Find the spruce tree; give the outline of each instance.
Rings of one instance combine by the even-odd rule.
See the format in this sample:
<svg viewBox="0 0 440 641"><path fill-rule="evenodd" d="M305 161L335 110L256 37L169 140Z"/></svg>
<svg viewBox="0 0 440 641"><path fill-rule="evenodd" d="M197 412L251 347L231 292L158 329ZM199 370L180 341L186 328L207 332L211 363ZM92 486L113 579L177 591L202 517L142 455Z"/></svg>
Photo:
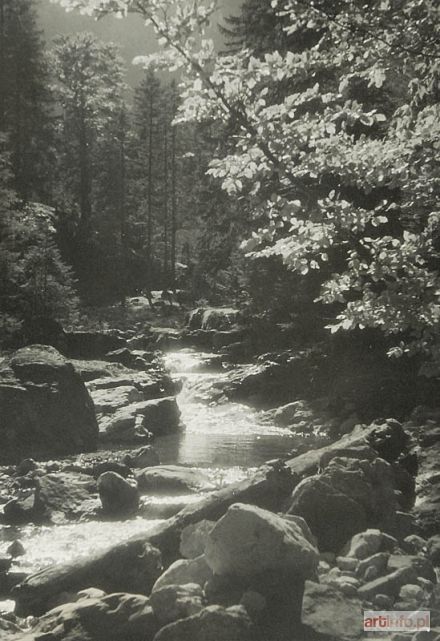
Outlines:
<svg viewBox="0 0 440 641"><path fill-rule="evenodd" d="M51 95L49 89L49 78L47 61L44 50L44 44L36 25L35 0L0 0L0 131L6 134L8 146L10 150L15 189L20 197L26 200L48 198L50 191L49 164L51 145Z"/></svg>

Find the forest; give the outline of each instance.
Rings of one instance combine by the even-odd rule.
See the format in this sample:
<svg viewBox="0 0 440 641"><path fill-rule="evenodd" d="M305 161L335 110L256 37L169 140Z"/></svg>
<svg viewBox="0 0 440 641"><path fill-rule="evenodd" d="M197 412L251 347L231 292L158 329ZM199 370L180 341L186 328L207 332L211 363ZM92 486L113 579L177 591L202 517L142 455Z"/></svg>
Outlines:
<svg viewBox="0 0 440 641"><path fill-rule="evenodd" d="M435 0L131 0L49 0L60 9L106 24L117 19L129 35L132 13L145 27L145 44L133 61L141 78L134 87L121 47L89 31L67 32L46 40L39 26L38 0L0 0L0 636L7 641L365 641L378 631L384 641L438 641L440 637L440 111L440 8ZM405 620L377 624L382 613L407 613Z"/></svg>
<svg viewBox="0 0 440 641"><path fill-rule="evenodd" d="M127 99L123 64L117 48L85 33L59 37L54 43L44 43L36 25L34 3L28 0L1 0L1 90L0 111L2 139L1 188L2 337L37 315L67 320L80 306L114 303L143 290L182 289L209 303L237 302L274 322L295 322L334 333L373 328L383 333L390 358L414 354L426 370L436 372L439 346L438 211L438 10L432 2L311 3L243 2L241 13L223 21L224 51L217 52L205 32L216 11L211 3L181 3L174 11L172 2L60 2L64 6L97 15L138 11L155 29L161 51L134 61L147 69L131 101Z"/></svg>

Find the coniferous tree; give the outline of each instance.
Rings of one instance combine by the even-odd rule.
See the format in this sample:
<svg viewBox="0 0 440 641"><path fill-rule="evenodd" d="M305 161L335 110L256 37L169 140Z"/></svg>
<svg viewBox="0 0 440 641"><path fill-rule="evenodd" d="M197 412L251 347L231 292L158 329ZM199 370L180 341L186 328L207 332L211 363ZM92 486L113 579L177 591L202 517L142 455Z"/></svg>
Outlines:
<svg viewBox="0 0 440 641"><path fill-rule="evenodd" d="M126 119L124 113L124 101L123 64L115 45L101 42L92 34L82 33L76 35L62 36L57 39L52 54L54 82L54 89L61 111L57 126L58 180L57 206L65 216L64 234L68 255L79 278L83 297L92 302L98 297L120 296L121 283L111 291L106 291L105 280L114 282L113 277L116 262L119 266L118 274L124 273L121 246L121 221L125 213L125 197L121 197L125 189L124 167ZM116 235L119 240L115 246Z"/></svg>
<svg viewBox="0 0 440 641"><path fill-rule="evenodd" d="M36 25L35 6L34 0L0 0L0 130L7 135L7 143L11 153L11 162L15 188L19 196L25 200L36 199L46 199L50 197L50 167L52 137L51 118L52 98L49 89L49 79L48 66L41 37Z"/></svg>

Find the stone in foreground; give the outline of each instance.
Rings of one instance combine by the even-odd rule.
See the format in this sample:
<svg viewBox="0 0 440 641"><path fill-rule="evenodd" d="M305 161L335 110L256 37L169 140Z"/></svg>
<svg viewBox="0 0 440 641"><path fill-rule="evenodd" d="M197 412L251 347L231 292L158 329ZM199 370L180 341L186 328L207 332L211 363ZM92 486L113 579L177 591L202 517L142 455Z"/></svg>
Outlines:
<svg viewBox="0 0 440 641"><path fill-rule="evenodd" d="M147 597L136 594L115 593L96 598L82 598L75 603L69 603L58 607L50 611L39 621L35 630L35 638L45 638L56 641L151 641L158 628L157 622Z"/></svg>
<svg viewBox="0 0 440 641"><path fill-rule="evenodd" d="M318 552L312 543L305 537L302 528L296 523L285 519L266 510L249 505L237 503L232 505L209 533L205 552L207 561L214 573L220 575L249 576L272 570L281 571L302 579L312 577L318 564Z"/></svg>
<svg viewBox="0 0 440 641"><path fill-rule="evenodd" d="M93 403L83 382L71 363L52 347L44 345L33 345L16 351L0 370L0 439L1 443L0 462L10 463L19 461L26 457L41 458L49 456L58 457L70 454L95 450L97 446L98 428Z"/></svg>

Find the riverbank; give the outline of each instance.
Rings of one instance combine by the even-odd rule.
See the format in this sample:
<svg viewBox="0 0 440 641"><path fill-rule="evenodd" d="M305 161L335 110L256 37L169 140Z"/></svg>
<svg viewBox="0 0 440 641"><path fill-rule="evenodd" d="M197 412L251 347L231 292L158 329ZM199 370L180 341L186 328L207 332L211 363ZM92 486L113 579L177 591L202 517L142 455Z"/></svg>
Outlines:
<svg viewBox="0 0 440 641"><path fill-rule="evenodd" d="M131 342L91 360L72 360L95 407L98 427L98 451L66 457L24 461L1 468L2 505L0 582L5 608L17 603L16 614L4 614L1 625L11 639L138 641L171 639L304 641L365 638L360 626L362 608L429 608L433 626L437 626L438 504L438 444L440 440L440 418L434 410L419 408L402 425L395 418L366 425L348 402L333 407L326 397L297 398L308 381L303 359L286 354L236 364L229 350L202 351L188 346L190 333L214 332L223 338L240 328L223 326L223 313L200 315L197 323L215 323L218 328L161 328L119 338ZM273 391L281 386L288 402L276 405ZM88 347L95 338L87 332Z"/></svg>

